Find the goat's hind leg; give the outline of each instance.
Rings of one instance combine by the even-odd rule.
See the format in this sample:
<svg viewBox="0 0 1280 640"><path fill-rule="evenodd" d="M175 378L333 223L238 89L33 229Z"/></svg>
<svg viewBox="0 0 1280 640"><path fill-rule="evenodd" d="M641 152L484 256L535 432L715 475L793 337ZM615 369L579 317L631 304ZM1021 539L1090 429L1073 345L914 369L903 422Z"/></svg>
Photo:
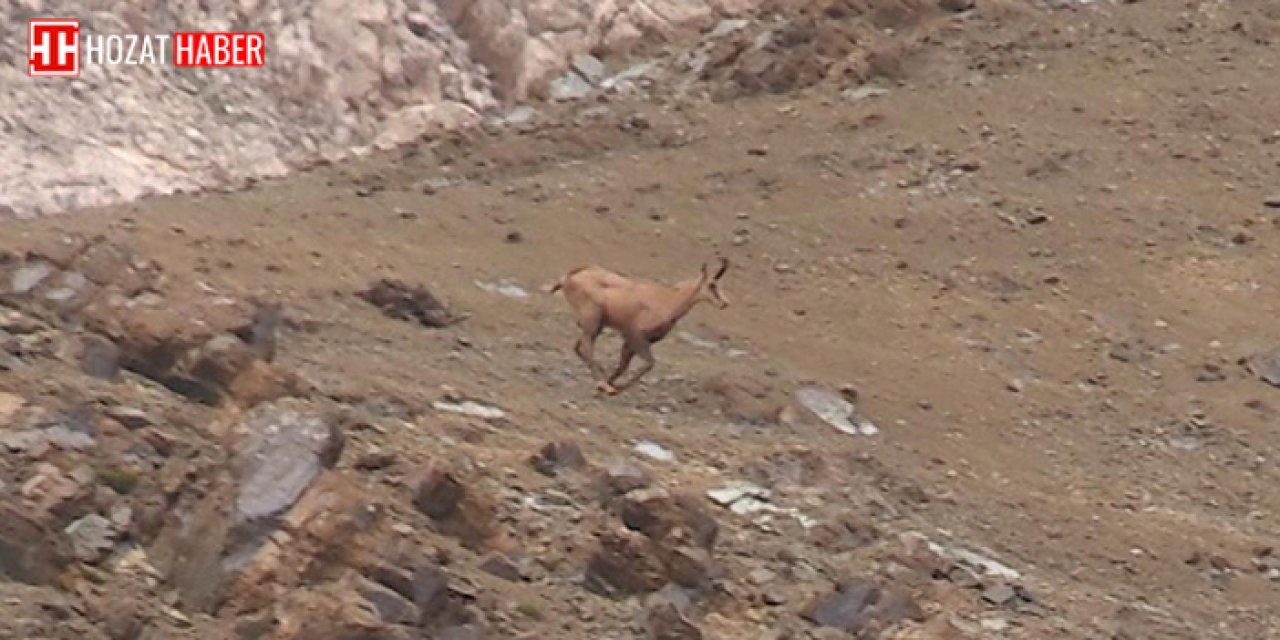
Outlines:
<svg viewBox="0 0 1280 640"><path fill-rule="evenodd" d="M595 343L603 328L600 316L597 315L579 322L582 332L575 346L575 352L588 366L595 380L600 383L604 383L605 375L603 368L595 361L594 354Z"/></svg>

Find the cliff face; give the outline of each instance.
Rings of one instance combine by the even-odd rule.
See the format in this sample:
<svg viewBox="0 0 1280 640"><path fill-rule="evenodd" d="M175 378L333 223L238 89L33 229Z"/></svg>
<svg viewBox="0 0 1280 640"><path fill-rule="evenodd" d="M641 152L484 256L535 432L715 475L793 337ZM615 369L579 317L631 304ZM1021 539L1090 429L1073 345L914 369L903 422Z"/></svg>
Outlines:
<svg viewBox="0 0 1280 640"><path fill-rule="evenodd" d="M7 143L0 150L0 217L40 215L131 200L141 196L236 186L254 179L278 176L321 159L335 160L372 146L387 147L436 131L475 125L484 116L540 93L576 53L624 54L645 37L664 38L709 26L720 16L747 11L756 0L437 0L239 0L235 2L162 2L150 0L87 4L68 0L26 0L0 5L0 33L8 43L24 43L29 17L77 17L85 34L167 33L177 30L261 30L267 37L266 68L210 70L141 66L84 66L80 79L28 78L24 46L0 50L0 120Z"/></svg>

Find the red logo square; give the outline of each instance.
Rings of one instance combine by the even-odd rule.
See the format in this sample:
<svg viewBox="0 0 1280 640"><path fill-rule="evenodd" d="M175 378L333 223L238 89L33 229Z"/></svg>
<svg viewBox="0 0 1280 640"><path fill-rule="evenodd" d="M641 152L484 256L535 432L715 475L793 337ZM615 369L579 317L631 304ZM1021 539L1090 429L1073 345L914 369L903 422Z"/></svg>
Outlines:
<svg viewBox="0 0 1280 640"><path fill-rule="evenodd" d="M80 75L80 58L79 35L80 27L78 19L31 18L28 27L28 68L29 76L63 76L76 77Z"/></svg>

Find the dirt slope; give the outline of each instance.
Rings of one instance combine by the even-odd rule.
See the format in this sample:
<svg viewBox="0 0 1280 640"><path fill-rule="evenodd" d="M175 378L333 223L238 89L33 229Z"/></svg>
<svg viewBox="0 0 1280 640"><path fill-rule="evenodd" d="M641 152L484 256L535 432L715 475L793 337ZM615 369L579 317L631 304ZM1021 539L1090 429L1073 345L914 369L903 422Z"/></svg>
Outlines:
<svg viewBox="0 0 1280 640"><path fill-rule="evenodd" d="M1039 606L1020 612L972 598L930 601L952 628L899 637L1123 638L1280 638L1280 593L1273 568L1280 529L1276 436L1280 392L1255 377L1241 360L1280 346L1274 279L1280 236L1268 199L1280 194L1276 10L1263 1L1080 5L1042 14L995 2L936 29L918 54L902 58L898 80L873 79L887 94L855 97L825 86L728 100L616 101L563 122L430 144L229 194L151 200L66 218L5 225L0 245L17 250L64 233L102 234L214 289L273 297L315 321L315 331L284 331L278 357L334 399L401 406L416 427L363 434L354 444L392 451L409 465L464 450L516 494L540 486L523 461L547 441L575 440L593 461L625 456L637 439L653 440L675 454L676 462L645 461L666 484L700 491L742 477L773 477L782 501L824 520L862 517L894 536L909 531L987 552L1015 570ZM667 341L646 384L614 398L599 398L570 347L576 337L565 302L536 290L579 263L593 263L666 282L689 276L719 253L733 260L724 284L735 305L724 311L698 307ZM797 614L824 581L857 570L788 523L771 532L720 509L721 555L745 585L756 568L778 572L788 603L769 607L744 597L700 621L707 633L728 637L825 637ZM882 429L876 436L846 436L823 424L747 423L725 415L750 405L750 393L720 403L725 388L761 387L770 399L808 381L858 390L858 409ZM434 331L386 318L351 294L381 276L422 283L467 319ZM556 637L633 637L632 610L587 594L550 606L545 622L515 617L513 629ZM510 420L500 426L430 413L444 386L504 408ZM515 299L477 286L506 278L531 294ZM797 554L821 567L814 576L779 569ZM41 386L10 371L0 380L35 395ZM535 585L520 586L528 597L564 593Z"/></svg>

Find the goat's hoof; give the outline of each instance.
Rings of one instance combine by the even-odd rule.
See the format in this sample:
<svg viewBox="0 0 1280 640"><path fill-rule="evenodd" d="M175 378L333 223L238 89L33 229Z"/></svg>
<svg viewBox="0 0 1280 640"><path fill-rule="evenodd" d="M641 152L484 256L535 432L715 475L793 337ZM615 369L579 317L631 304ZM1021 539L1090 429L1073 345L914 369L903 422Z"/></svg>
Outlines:
<svg viewBox="0 0 1280 640"><path fill-rule="evenodd" d="M616 395L619 390L612 385L607 382L599 382L596 387L599 392L609 396Z"/></svg>

